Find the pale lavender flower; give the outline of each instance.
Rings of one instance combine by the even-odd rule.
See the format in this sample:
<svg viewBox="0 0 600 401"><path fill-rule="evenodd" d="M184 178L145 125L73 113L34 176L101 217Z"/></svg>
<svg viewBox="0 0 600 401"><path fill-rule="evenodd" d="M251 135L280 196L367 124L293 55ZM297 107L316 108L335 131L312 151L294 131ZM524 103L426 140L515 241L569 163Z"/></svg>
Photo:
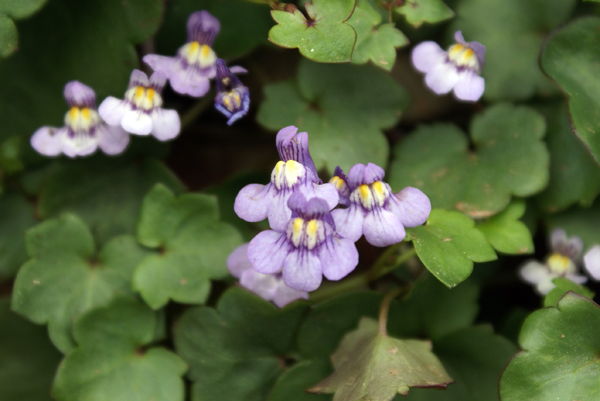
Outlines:
<svg viewBox="0 0 600 401"><path fill-rule="evenodd" d="M413 227L423 224L427 219L431 210L431 204L429 198L422 192L416 188L408 187L397 193L393 193L390 185L382 181L385 175L384 169L370 162L368 165L360 164L353 166L349 172L347 181L350 191L349 199L350 205L347 209L337 209L332 212L339 233L346 238L356 241L364 234L367 241L373 245L382 247L400 242L405 238L405 227Z"/></svg>
<svg viewBox="0 0 600 401"><path fill-rule="evenodd" d="M222 59L218 59L216 64L217 66L217 76L216 80L217 92L215 99L215 108L228 118L227 124L230 125L248 113L250 101L249 92L248 88L241 83L237 76L233 74Z"/></svg>
<svg viewBox="0 0 600 401"><path fill-rule="evenodd" d="M592 277L596 281L600 281L600 245L596 245L590 249L584 256L584 266L586 270Z"/></svg>
<svg viewBox="0 0 600 401"><path fill-rule="evenodd" d="M411 56L414 67L419 71L426 74L425 79L426 85L437 94L445 94L453 90L457 99L468 101L476 101L482 96L485 86L485 80L479 76L485 62L486 47L478 42L466 42L460 30L453 35L457 43L449 47L448 51L444 51L437 43L430 41L421 43L414 48Z"/></svg>
<svg viewBox="0 0 600 401"><path fill-rule="evenodd" d="M299 291L312 291L317 289L321 283L323 274L329 280L340 280L354 270L358 263L358 252L353 241L342 237L336 231L335 224L331 216L329 204L324 200L319 198L306 199L301 193L296 192L289 198L288 205L293 213L284 230L278 231L269 230L259 233L249 244L247 255L254 270L266 274L282 273L285 284Z"/></svg>
<svg viewBox="0 0 600 401"><path fill-rule="evenodd" d="M151 134L162 142L176 137L180 131L180 121L178 113L174 110L162 109L162 98L160 94L166 82L165 76L161 73L153 73L149 80L145 73L139 70L134 70L131 75L128 88L125 94L125 99L121 100L114 97L107 97L99 107L99 114L109 125L118 126L133 134L145 136Z"/></svg>
<svg viewBox="0 0 600 401"><path fill-rule="evenodd" d="M129 143L129 135L120 127L113 127L106 125L97 112L95 98L95 92L89 87L77 81L71 81L64 87L64 96L70 108L64 117L65 126L60 128L44 126L38 129L31 138L31 145L38 152L46 156L56 156L62 153L70 157L90 155L96 151L98 147L106 154L115 155L123 152Z"/></svg>
<svg viewBox="0 0 600 401"><path fill-rule="evenodd" d="M289 126L279 131L276 141L281 161L277 163L272 172L270 183L266 185L258 184L249 184L240 191L235 199L234 210L239 217L250 222L257 222L268 218L270 226L273 230L284 231L292 213L286 204L292 193L301 192L306 198L319 197L325 199L331 211L338 204L339 196L333 184L322 184L318 176L308 148L308 136L306 132L297 133L298 129L294 126Z"/></svg>
<svg viewBox="0 0 600 401"><path fill-rule="evenodd" d="M304 291L298 291L289 287L285 284L281 273L267 274L259 273L253 269L247 256L247 252L249 244L244 244L235 249L228 258L227 265L230 272L234 277L238 278L241 286L255 293L262 298L268 301L272 301L276 305L281 308L294 301L300 299L308 299L308 293Z"/></svg>
<svg viewBox="0 0 600 401"><path fill-rule="evenodd" d="M179 49L175 57L169 57L152 54L145 55L143 59L154 71L161 72L169 79L171 86L176 92L196 97L204 96L210 88L210 79L215 78L217 56L211 47L220 29L220 22L207 11L197 11L190 15L187 22L187 43Z"/></svg>
<svg viewBox="0 0 600 401"><path fill-rule="evenodd" d="M536 291L541 295L545 295L556 286L552 282L553 278L564 277L578 284L582 284L587 281L587 277L580 275L578 265L580 260L583 247L583 243L579 237L573 237L568 239L564 230L556 229L551 236L551 253L543 264L536 260L526 261L519 271L520 276L528 283L535 285Z"/></svg>
<svg viewBox="0 0 600 401"><path fill-rule="evenodd" d="M348 184L348 179L346 175L342 169L338 165L334 171L334 175L329 182L334 185L339 195L339 203L344 206L349 206L350 202L349 198L351 193Z"/></svg>

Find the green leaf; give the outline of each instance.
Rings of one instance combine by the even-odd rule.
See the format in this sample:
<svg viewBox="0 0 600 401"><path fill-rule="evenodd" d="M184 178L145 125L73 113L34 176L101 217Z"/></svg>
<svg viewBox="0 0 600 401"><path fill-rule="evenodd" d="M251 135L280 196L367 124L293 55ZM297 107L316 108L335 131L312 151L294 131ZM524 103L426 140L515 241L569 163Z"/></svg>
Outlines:
<svg viewBox="0 0 600 401"><path fill-rule="evenodd" d="M325 359L317 359L315 360L301 361L293 366L282 374L277 381L267 400L268 401L330 401L332 397L330 395L318 394L312 394L305 391L315 385L321 380L330 374L332 371L329 361Z"/></svg>
<svg viewBox="0 0 600 401"><path fill-rule="evenodd" d="M347 334L332 357L335 372L308 391L314 392L335 393L334 401L342 400L347 401L361 400L384 401L391 400L397 393L405 395L409 392L409 387L445 387L452 382L441 363L431 351L431 342L418 340L399 340L378 332L378 322L370 318L363 318L359 324L358 329Z"/></svg>
<svg viewBox="0 0 600 401"><path fill-rule="evenodd" d="M558 400L573 400L590 401L600 399L600 387L598 379L600 344L600 309L593 301L570 292L559 301L557 308L545 308L532 313L524 323L519 338L519 343L523 350L507 365L500 382L500 396L502 401L525 400L537 401Z"/></svg>
<svg viewBox="0 0 600 401"><path fill-rule="evenodd" d="M544 189L548 182L549 154L542 139L545 132L545 121L541 115L526 107L517 107L507 104L500 104L492 107L474 118L471 125L471 135L476 151L470 151L467 138L456 126L445 124L419 127L412 135L397 144L394 150L394 161L391 165L388 181L393 188L416 187L428 195L434 208L457 209L475 218L484 218L492 216L507 207L512 195L527 197Z"/></svg>
<svg viewBox="0 0 600 401"><path fill-rule="evenodd" d="M164 22L155 38L157 53L165 55L175 55L178 49L186 43L186 21L190 14L199 10L206 10L218 19L221 25L221 29L213 45L214 49L218 56L225 59L230 58L235 58L245 55L261 44L267 43L268 32L274 22L269 14L269 8L264 4L252 4L246 1L236 0L179 0L168 2L164 18Z"/></svg>
<svg viewBox="0 0 600 401"><path fill-rule="evenodd" d="M596 162L600 163L600 118L596 113L600 105L600 84L597 78L600 73L600 56L593 50L600 39L600 18L595 17L576 20L558 31L549 39L544 48L541 57L541 65L544 70L560 87L568 95L571 120L575 133L592 154Z"/></svg>
<svg viewBox="0 0 600 401"><path fill-rule="evenodd" d="M588 208L600 192L600 168L582 142L573 134L565 106L563 102L538 108L545 116L548 123L547 142L550 153L550 180L547 188L536 197L537 205L543 210L553 213L564 209L576 203Z"/></svg>
<svg viewBox="0 0 600 401"><path fill-rule="evenodd" d="M303 56L316 62L335 63L350 62L357 35L352 27L346 22L354 11L356 0L312 0L312 3L305 3L308 20L303 13L292 4L286 6L289 11L277 10L271 11L271 15L277 24L269 32L269 40L275 44L287 48L298 48Z"/></svg>
<svg viewBox="0 0 600 401"><path fill-rule="evenodd" d="M440 22L452 18L455 14L442 0L406 0L402 6L398 7L394 7L394 12L395 11L405 16L407 21L415 27L419 27L423 22L434 23Z"/></svg>
<svg viewBox="0 0 600 401"><path fill-rule="evenodd" d="M354 12L347 23L353 27L357 34L356 44L352 56L352 63L357 64L364 64L370 61L387 71L391 71L396 59L396 49L408 44L408 40L401 31L397 30L394 23L382 24L382 16L380 12L372 6L369 0L358 0Z"/></svg>
<svg viewBox="0 0 600 401"><path fill-rule="evenodd" d="M425 225L407 229L407 234L414 244L417 254L423 263L434 276L448 287L452 288L468 278L473 270L473 262L485 262L498 258L482 232L477 229L472 219L458 212L433 209Z"/></svg>
<svg viewBox="0 0 600 401"><path fill-rule="evenodd" d="M19 267L27 260L27 256L24 239L26 230L33 226L36 222L34 215L34 207L23 196L17 193L7 192L0 197L0 239L0 282L5 278L13 278Z"/></svg>
<svg viewBox="0 0 600 401"><path fill-rule="evenodd" d="M217 201L214 196L199 194L185 194L178 198L165 186L158 184L148 193L143 202L137 231L139 242L148 247L158 249L160 254L148 255L136 269L133 279L133 286L153 309L157 309L166 304L169 299L184 303L203 303L209 295L211 279L225 278L228 274L226 264L227 256L242 242L241 235L233 226L219 221Z"/></svg>
<svg viewBox="0 0 600 401"><path fill-rule="evenodd" d="M45 329L30 323L9 310L10 303L8 299L1 299L0 304L0 362L0 399L10 401L50 401L50 389L60 358L60 354L49 341Z"/></svg>
<svg viewBox="0 0 600 401"><path fill-rule="evenodd" d="M292 351L294 335L300 319L306 308L306 303L298 302L280 310L271 304L240 288L233 288L224 293L220 298L216 309L201 307L190 309L183 314L175 328L175 344L178 352L190 365L189 375L194 383L192 389L192 401L209 399L220 400L258 401L265 400L277 377L284 371L281 358Z"/></svg>
<svg viewBox="0 0 600 401"><path fill-rule="evenodd" d="M123 96L132 69L138 67L138 58L134 45L143 42L154 34L160 22L163 6L162 0L106 0L100 1L52 0L39 13L19 23L19 51L9 58L0 62L0 84L3 94L0 100L0 119L2 126L0 142L12 136L29 137L40 126L62 126L68 107L63 98L63 88L69 80L79 80L97 91L97 104L107 95ZM33 5L35 1L13 0L8 3L24 7L28 4Z"/></svg>
<svg viewBox="0 0 600 401"><path fill-rule="evenodd" d="M586 250L600 243L600 230L597 229L600 227L600 201L597 201L591 208L583 208L575 207L563 212L545 217L550 230L559 229L564 229L568 236L579 236L583 241L585 251Z"/></svg>
<svg viewBox="0 0 600 401"><path fill-rule="evenodd" d="M540 70L538 56L545 36L568 18L576 4L576 0L462 0L456 7L457 18L450 27L448 33L452 33L461 29L466 40L480 42L487 47L486 62L481 75L486 79L484 98L491 101L506 100L525 100L537 94L546 96L555 94L556 89Z"/></svg>
<svg viewBox="0 0 600 401"><path fill-rule="evenodd" d="M477 227L485 236L489 243L493 246L496 251L508 254L529 254L534 252L534 248L532 236L525 224L519 220L525 213L526 207L525 202L521 200L515 200L502 212L484 221L478 222Z"/></svg>
<svg viewBox="0 0 600 401"><path fill-rule="evenodd" d="M178 193L183 190L183 186L173 174L161 163L150 158L142 162L120 159L107 161L105 157L99 155L93 158L82 160L65 160L56 168L51 171L44 184L39 201L39 212L43 218L55 217L65 212L74 213L81 217L89 226L94 236L100 244L119 234L134 234L141 203L147 192L157 183L162 183Z"/></svg>
<svg viewBox="0 0 600 401"><path fill-rule="evenodd" d="M595 296L595 293L586 287L578 284L564 277L558 277L552 280L556 287L549 292L544 299L544 307L557 306L559 301L567 292L571 291L578 294L591 299Z"/></svg>
<svg viewBox="0 0 600 401"><path fill-rule="evenodd" d="M43 7L47 0L4 0L0 6L0 58L5 58L18 49L18 36L17 29L13 20L20 20L28 17Z"/></svg>
<svg viewBox="0 0 600 401"><path fill-rule="evenodd" d="M107 306L88 312L74 323L74 335L79 347L68 354L60 366L53 389L53 396L59 401L93 401L107 399L115 401L184 401L184 384L181 377L186 371L186 364L174 353L160 347L145 348L153 339L157 324L157 317L150 309L136 300L122 297L116 299Z"/></svg>
<svg viewBox="0 0 600 401"><path fill-rule="evenodd" d="M117 294L131 294L131 276L136 266L148 252L139 246L134 238L130 236L117 237L107 243L95 259L95 245L91 234L85 223L75 216L67 214L58 219L49 220L29 230L26 236L27 249L31 259L21 267L15 281L12 302L12 309L39 324L48 323L49 334L54 344L62 351L66 353L75 346L71 332L72 320L87 311L106 304Z"/></svg>
<svg viewBox="0 0 600 401"><path fill-rule="evenodd" d="M318 64L303 60L299 67L297 82L283 82L265 86L265 101L261 104L258 114L259 123L270 129L278 130L286 126L295 125L301 130L309 132L311 154L318 169L325 167L331 174L338 164L346 171L355 164L371 162L383 166L387 165L388 153L388 143L381 130L395 126L398 122L403 110L407 108L409 101L409 94L387 74L372 67L361 67L350 65L332 65Z"/></svg>
<svg viewBox="0 0 600 401"><path fill-rule="evenodd" d="M498 400L498 378L509 360L517 351L516 346L503 337L495 334L490 326L481 325L466 328L448 335L433 344L434 353L439 359L450 376L456 381L444 391L434 391L427 389L413 389L407 398L396 397L396 401L489 401Z"/></svg>

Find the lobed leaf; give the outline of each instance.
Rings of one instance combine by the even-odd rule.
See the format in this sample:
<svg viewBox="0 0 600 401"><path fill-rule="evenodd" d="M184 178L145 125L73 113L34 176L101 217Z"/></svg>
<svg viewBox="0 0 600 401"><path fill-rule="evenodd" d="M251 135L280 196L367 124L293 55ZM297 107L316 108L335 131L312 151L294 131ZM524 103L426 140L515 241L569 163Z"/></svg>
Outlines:
<svg viewBox="0 0 600 401"><path fill-rule="evenodd" d="M534 246L532 237L526 225L519 220L525 213L526 206L524 201L520 200L516 200L511 202L504 211L486 220L477 223L476 227L485 235L489 243L493 246L496 251L508 254L529 254L534 252Z"/></svg>
<svg viewBox="0 0 600 401"><path fill-rule="evenodd" d="M555 286L544 298L544 307L548 307L551 306L556 307L561 298L568 292L571 291L575 293L591 299L595 296L595 293L586 287L578 284L570 280L565 277L558 277L552 280L552 281Z"/></svg>
<svg viewBox="0 0 600 401"><path fill-rule="evenodd" d="M416 27L421 26L424 22L433 23L437 23L454 17L454 13L442 0L406 0L402 6L394 7L394 11L405 16L408 23Z"/></svg>
<svg viewBox="0 0 600 401"><path fill-rule="evenodd" d="M17 28L14 21L23 19L32 15L45 5L48 0L4 0L0 7L0 58L6 58L18 49L18 35Z"/></svg>
<svg viewBox="0 0 600 401"><path fill-rule="evenodd" d="M34 208L22 195L12 192L5 192L0 198L0 232L0 282L7 278L11 278L15 276L19 267L27 260L27 255L24 238L26 230L33 226L36 222L34 215Z"/></svg>

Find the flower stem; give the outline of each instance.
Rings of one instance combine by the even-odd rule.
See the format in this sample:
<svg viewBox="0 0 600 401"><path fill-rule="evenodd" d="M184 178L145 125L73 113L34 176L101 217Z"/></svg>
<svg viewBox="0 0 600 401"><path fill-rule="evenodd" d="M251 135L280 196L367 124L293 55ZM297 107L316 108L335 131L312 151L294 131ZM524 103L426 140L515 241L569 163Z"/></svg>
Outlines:
<svg viewBox="0 0 600 401"><path fill-rule="evenodd" d="M403 292L404 292L404 288L400 287L388 293L384 298L382 302L380 307L378 323L379 323L378 327L379 334L383 336L387 336L387 322L389 310L390 305L392 300Z"/></svg>

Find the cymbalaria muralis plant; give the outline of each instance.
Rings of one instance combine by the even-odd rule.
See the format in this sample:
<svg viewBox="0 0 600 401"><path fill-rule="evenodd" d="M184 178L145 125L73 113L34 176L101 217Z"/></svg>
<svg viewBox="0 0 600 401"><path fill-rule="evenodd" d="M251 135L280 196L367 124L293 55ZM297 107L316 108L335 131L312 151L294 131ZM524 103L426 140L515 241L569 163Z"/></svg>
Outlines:
<svg viewBox="0 0 600 401"><path fill-rule="evenodd" d="M599 400L600 308L593 300L600 287L600 21L598 0L454 0L313 0L285 3L275 0L144 0L110 1L48 0L0 4L0 401L296 401L425 400L498 401Z"/></svg>

